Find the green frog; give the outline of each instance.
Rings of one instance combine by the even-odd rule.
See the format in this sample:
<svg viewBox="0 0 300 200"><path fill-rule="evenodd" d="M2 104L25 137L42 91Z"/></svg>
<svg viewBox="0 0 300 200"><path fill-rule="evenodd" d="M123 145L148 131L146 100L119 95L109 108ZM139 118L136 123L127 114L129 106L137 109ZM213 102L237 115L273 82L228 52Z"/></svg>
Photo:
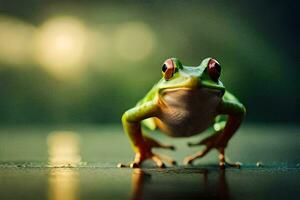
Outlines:
<svg viewBox="0 0 300 200"><path fill-rule="evenodd" d="M192 164L195 160L204 156L212 149L218 150L219 154L219 165L222 169L226 166L240 167L240 163L230 163L225 157L225 149L228 143L243 121L246 111L244 106L234 95L227 91L220 80L221 70L221 66L217 60L212 58L207 58L203 60L199 66L185 66L176 58L169 58L162 64L162 77L142 99L132 108L128 110L123 114L122 119L124 130L129 138L135 153L135 158L129 165L119 164L118 167L127 167L136 168L140 167L145 160L150 159L159 167L166 167L165 163L176 165L176 161L165 155L159 155L153 152L151 148L162 148L174 150L176 148L172 145L162 144L144 133L142 126L146 127L151 130L159 129L163 133L171 137L189 137L201 133L210 127L213 127L213 134L205 139L195 143L188 143L188 146L204 145L204 149L184 159L184 164Z"/></svg>

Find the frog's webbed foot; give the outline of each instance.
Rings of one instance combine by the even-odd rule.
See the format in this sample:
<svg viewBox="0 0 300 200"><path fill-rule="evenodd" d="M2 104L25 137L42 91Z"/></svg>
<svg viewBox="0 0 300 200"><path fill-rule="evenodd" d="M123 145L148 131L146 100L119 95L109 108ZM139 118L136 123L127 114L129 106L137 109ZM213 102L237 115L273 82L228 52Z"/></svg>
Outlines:
<svg viewBox="0 0 300 200"><path fill-rule="evenodd" d="M153 153L151 149L154 148L161 148L166 149L175 150L175 146L171 145L163 144L150 137L146 135L143 135L144 143L145 141L144 147L143 147L136 153L134 161L127 165L122 164L118 164L118 167L122 167L139 168L145 160L149 159L153 161L156 165L157 167L164 168L166 167L165 163L167 163L171 165L177 165L176 161L165 155L159 155L155 153Z"/></svg>
<svg viewBox="0 0 300 200"><path fill-rule="evenodd" d="M220 133L217 133L196 143L188 143L188 146L192 147L193 146L203 145L205 146L203 150L193 155L186 157L183 162L185 163L183 164L192 164L196 159L201 158L207 154L210 150L214 148L218 150L219 152L219 165L221 169L224 169L226 166L240 168L241 164L241 163L238 162L234 163L229 162L231 161L226 161L229 159L225 159L225 148L227 144L228 140L227 140L223 138L222 137Z"/></svg>
<svg viewBox="0 0 300 200"><path fill-rule="evenodd" d="M124 167L135 168L140 168L143 162L148 159L152 160L156 165L156 166L160 168L164 168L166 167L165 162L171 165L177 165L176 161L168 157L169 156L155 154L151 152L149 152L145 154L137 153L136 153L134 161L127 165L121 163L116 166L120 168Z"/></svg>
<svg viewBox="0 0 300 200"><path fill-rule="evenodd" d="M219 165L220 169L224 169L228 166L229 167L240 168L242 164L243 163L237 162L233 163L229 161L229 159L225 157L225 152L224 154L225 148L220 147L219 149L218 147L219 155ZM208 153L211 150L206 147L204 150L199 152L194 155L189 156L185 158L183 162L187 165L189 164L193 164L193 162L197 159L202 157Z"/></svg>

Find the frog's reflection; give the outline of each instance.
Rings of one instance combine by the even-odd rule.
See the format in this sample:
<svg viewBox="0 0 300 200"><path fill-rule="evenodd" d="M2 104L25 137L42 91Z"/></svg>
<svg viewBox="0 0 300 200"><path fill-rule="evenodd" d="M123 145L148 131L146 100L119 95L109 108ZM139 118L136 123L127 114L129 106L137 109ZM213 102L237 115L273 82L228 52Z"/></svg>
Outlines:
<svg viewBox="0 0 300 200"><path fill-rule="evenodd" d="M224 199L225 200L230 199L229 196L229 189L228 185L226 181L226 177L225 170L220 170L219 173L219 184L218 188L219 190L218 192L220 199Z"/></svg>
<svg viewBox="0 0 300 200"><path fill-rule="evenodd" d="M132 188L131 199L134 200L138 200L142 199L143 191L144 187L147 182L149 182L151 175L147 173L143 171L144 170L137 168L139 169L134 169L132 175Z"/></svg>
<svg viewBox="0 0 300 200"><path fill-rule="evenodd" d="M151 199L196 199L202 198L209 199L230 199L229 194L229 189L226 180L225 170L211 170L191 168L179 168L177 169L168 169L159 171L155 170L139 169L134 169L132 175L132 183L131 198L132 200Z"/></svg>

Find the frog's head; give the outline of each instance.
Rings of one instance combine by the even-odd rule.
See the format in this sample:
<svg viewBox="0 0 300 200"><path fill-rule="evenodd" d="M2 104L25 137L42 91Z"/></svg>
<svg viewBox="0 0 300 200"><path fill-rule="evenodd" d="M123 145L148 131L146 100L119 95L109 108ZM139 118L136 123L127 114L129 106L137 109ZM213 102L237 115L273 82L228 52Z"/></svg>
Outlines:
<svg viewBox="0 0 300 200"><path fill-rule="evenodd" d="M162 74L163 78L161 80L159 86L160 89L177 88L197 88L201 87L213 89L222 91L224 94L225 89L222 83L219 79L221 74L221 67L219 63L215 59L211 58L207 58L203 60L199 66L192 67L190 66L185 66L176 58L169 58L163 63L162 68Z"/></svg>

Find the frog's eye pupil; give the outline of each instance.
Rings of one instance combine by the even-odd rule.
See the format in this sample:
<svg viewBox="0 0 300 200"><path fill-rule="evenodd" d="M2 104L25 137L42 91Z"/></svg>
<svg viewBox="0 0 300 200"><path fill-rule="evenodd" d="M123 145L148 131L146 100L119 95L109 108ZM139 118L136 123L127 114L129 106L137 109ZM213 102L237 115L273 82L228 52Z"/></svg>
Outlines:
<svg viewBox="0 0 300 200"><path fill-rule="evenodd" d="M219 63L214 59L210 59L209 63L208 64L208 72L210 76L214 81L218 81L219 78L221 74L221 67Z"/></svg>
<svg viewBox="0 0 300 200"><path fill-rule="evenodd" d="M163 64L162 69L163 73L164 72L168 69L167 68L166 64Z"/></svg>

